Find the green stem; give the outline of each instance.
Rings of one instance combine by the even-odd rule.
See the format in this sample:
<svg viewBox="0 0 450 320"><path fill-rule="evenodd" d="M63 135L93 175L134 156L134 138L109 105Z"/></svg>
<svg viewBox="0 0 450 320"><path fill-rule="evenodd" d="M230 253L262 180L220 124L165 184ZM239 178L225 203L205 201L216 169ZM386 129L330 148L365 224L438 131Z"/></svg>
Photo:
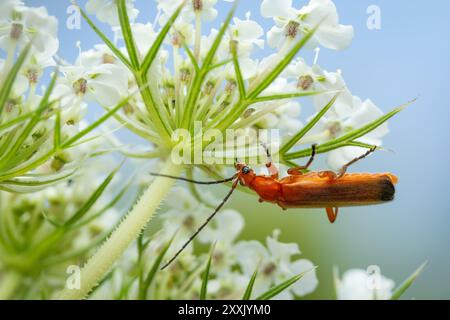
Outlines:
<svg viewBox="0 0 450 320"><path fill-rule="evenodd" d="M200 53L201 39L202 25L201 14L198 12L196 12L195 23L196 30L195 31L195 39L194 56L197 61L199 61Z"/></svg>
<svg viewBox="0 0 450 320"><path fill-rule="evenodd" d="M14 55L17 43L16 41L11 41L8 45L7 52L7 56L3 67L0 74L0 82L3 82L3 78L6 77L7 74L10 70L14 62Z"/></svg>
<svg viewBox="0 0 450 320"><path fill-rule="evenodd" d="M107 273L115 262L120 258L131 242L137 238L153 215L174 184L174 180L161 177L157 177L144 193L140 199L129 213L121 222L117 228L81 270L81 285L80 289L64 289L55 297L58 299L83 299L101 280ZM168 159L162 171L164 174L177 176L181 174L182 166L174 165L170 159Z"/></svg>
<svg viewBox="0 0 450 320"><path fill-rule="evenodd" d="M8 300L14 293L20 284L21 277L19 273L13 272L9 272L11 273L6 273L3 277L2 281L0 283L0 300Z"/></svg>

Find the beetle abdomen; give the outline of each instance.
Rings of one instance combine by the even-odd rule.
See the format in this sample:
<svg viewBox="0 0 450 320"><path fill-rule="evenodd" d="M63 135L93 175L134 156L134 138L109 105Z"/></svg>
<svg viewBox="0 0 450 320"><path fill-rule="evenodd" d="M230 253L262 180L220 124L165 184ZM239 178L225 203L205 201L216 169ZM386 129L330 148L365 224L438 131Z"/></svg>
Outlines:
<svg viewBox="0 0 450 320"><path fill-rule="evenodd" d="M394 200L396 177L390 174L347 174L337 179L333 179L321 176L317 173L306 174L306 175L293 176L281 180L281 190L278 202L282 207L303 207L307 208L322 207L339 207L365 205L376 204Z"/></svg>

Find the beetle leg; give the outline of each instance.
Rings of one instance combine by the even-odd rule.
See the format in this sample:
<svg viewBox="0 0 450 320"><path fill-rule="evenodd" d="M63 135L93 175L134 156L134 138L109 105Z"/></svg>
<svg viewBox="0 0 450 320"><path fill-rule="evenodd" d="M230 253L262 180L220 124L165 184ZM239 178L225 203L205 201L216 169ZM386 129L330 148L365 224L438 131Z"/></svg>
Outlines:
<svg viewBox="0 0 450 320"><path fill-rule="evenodd" d="M334 171L321 171L317 173L320 178L328 178L330 180L336 180L338 176L336 174Z"/></svg>
<svg viewBox="0 0 450 320"><path fill-rule="evenodd" d="M308 169L308 168L312 163L314 161L315 153L316 155L317 144L313 144L311 148L312 148L311 156L310 157L308 161L304 166L300 166L288 169L287 173L291 175L301 175L304 173L301 171Z"/></svg>
<svg viewBox="0 0 450 320"><path fill-rule="evenodd" d="M279 202L281 201L277 201L278 206L284 211L285 211L287 210L288 209Z"/></svg>
<svg viewBox="0 0 450 320"><path fill-rule="evenodd" d="M261 145L264 149L266 153L267 159L267 161L265 165L267 167L269 174L270 177L274 179L278 179L279 175L279 173L278 169L273 162L272 159L270 152L267 147L262 141L261 144Z"/></svg>
<svg viewBox="0 0 450 320"><path fill-rule="evenodd" d="M352 160L347 163L340 169L337 177L339 178L343 176L346 172L349 166L362 159L366 157L370 154L374 152L377 148L378 147L374 146L365 153L362 155Z"/></svg>
<svg viewBox="0 0 450 320"><path fill-rule="evenodd" d="M294 168L289 168L287 171L288 174L291 175L303 175L302 169L303 171L302 167L292 167Z"/></svg>
<svg viewBox="0 0 450 320"><path fill-rule="evenodd" d="M339 208L335 207L337 208L326 208L326 212L330 223L334 223L337 217Z"/></svg>

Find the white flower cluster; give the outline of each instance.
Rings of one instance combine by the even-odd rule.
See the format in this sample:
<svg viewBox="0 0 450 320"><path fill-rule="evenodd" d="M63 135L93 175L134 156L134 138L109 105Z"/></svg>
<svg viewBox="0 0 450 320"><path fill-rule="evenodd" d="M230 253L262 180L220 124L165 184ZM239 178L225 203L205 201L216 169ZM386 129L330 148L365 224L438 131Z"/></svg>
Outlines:
<svg viewBox="0 0 450 320"><path fill-rule="evenodd" d="M339 23L336 7L331 0L311 0L300 8L294 8L291 0L262 0L260 9L262 17L273 20L273 26L267 31L247 13L243 18L234 17L223 35L220 29L210 28L205 34L205 22L216 20L218 0L157 0L158 12L153 23L136 22L139 12L134 6L134 0L88 0L85 6L87 13L96 15L99 21L109 24L115 36L114 41L83 51L79 42L79 56L73 64L56 58L58 47L57 20L49 15L44 7L34 8L25 6L21 0L3 0L0 4L0 47L6 54L5 59L0 59L0 85L4 81L21 52L29 47L29 52L15 80L5 105L0 108L0 125L9 124L15 119L37 111L46 91L38 92L38 83L48 69L58 65L56 83L50 96L51 106L42 116L21 145L7 153L0 169L9 170L15 156L22 160L43 155L39 160L22 166L18 172L32 173L31 178L71 171L90 155L92 145L83 143L72 149L60 149L58 143L75 136L87 125L84 119L89 103L97 103L108 111L117 107L114 119L155 147L147 158L167 158L173 145L166 137L179 128L191 128L195 119L207 128L220 129L280 129L284 140L290 138L302 128L307 119L300 121L301 105L295 98L263 99L280 95L310 95L317 113L339 93L332 107L297 144L324 143L381 117L382 111L370 100L362 100L350 92L340 70L329 72L318 65L319 46L337 51L348 47L353 37L353 28ZM280 242L277 230L265 242L237 240L244 226L244 220L238 212L228 209L220 213L195 240L195 248L191 244L172 265L158 274L150 290L143 293L152 299L198 298L202 281L201 276L208 253L202 253L206 246L214 247L208 298L240 299L255 270L259 271L253 291L254 297L298 274L305 273L302 278L276 297L286 299L304 296L313 291L318 283L313 264L308 260L299 258L300 251L297 244ZM210 214L217 200L209 195L174 187L168 202L169 209L162 217L162 230L156 233L143 252L129 251L111 277L91 298L113 298L143 294L139 274L149 268L169 241L174 240L165 255L170 257ZM49 230L75 212L86 199L94 174L88 174L86 180L68 182L28 197L0 193L0 214L19 222L19 226L11 225L11 241L21 241L26 232L32 232L31 237L52 234ZM97 234L109 228L117 216L115 211L107 206L104 214L70 236L67 241L54 243L31 262L44 265L45 253L64 257L65 250L88 249ZM339 298L368 297L371 293L358 288L364 277L354 270L340 281L338 293ZM329 152L328 164L335 170L367 150L359 147L343 147ZM305 47L316 50L316 58L310 63L301 58L286 60L290 51L316 29ZM389 128L384 124L355 141L372 145L380 145ZM380 298L389 298L393 284L383 277L382 288L376 295ZM266 44L277 52L261 59L255 58L256 50L265 48ZM181 12L168 29L163 28L179 7ZM12 142L15 138L12 125L0 132L8 134ZM290 61L289 65L278 73L274 68L284 61ZM20 192L0 180L2 190ZM125 8L130 24L124 29L123 25ZM0 135L1 148L9 149L6 140ZM19 265L10 267L24 268L22 260L13 258ZM157 37L165 30L169 30L163 40ZM154 52L150 51L161 40L162 45ZM92 210L101 209L101 200ZM274 73L277 79L267 80ZM11 184L19 182L4 179Z"/></svg>
<svg viewBox="0 0 450 320"><path fill-rule="evenodd" d="M299 257L301 253L296 243L283 243L278 240L279 232L275 230L272 236L267 237L265 245L257 241L236 241L244 226L244 221L239 212L227 208L199 235L196 243L199 247L214 246L210 272L211 278L208 285L207 297L217 299L241 299L256 268L259 272L253 290L252 297L256 297L273 287L300 273L305 273L303 277L288 289L276 296L276 299L289 299L304 296L314 291L318 284L313 262ZM152 238L144 257L149 269L163 248L176 235L166 254L166 259L170 258L207 217L213 209L203 203L218 201L209 194L202 193L202 200L198 199L185 188L175 187L167 199L168 211L160 215L164 227ZM197 299L202 281L201 273L208 257L207 253L202 254L191 244L167 269L158 272L155 278L155 284L149 292L149 298L158 299ZM130 281L127 277L131 268L136 265L137 256L134 248L127 252L127 256L115 270L115 280L96 291L92 298L114 298ZM136 293L138 281L134 280L130 290L130 299Z"/></svg>
<svg viewBox="0 0 450 320"><path fill-rule="evenodd" d="M309 48L323 47L328 49L341 50L349 46L353 36L353 27L339 23L336 7L331 0L313 0L299 9L293 7L292 0L263 0L261 4L261 16L274 20L274 26L267 32L247 13L245 19L234 18L220 45L214 59L219 64L231 59L232 51L236 50L244 81L248 82L249 88L255 87L276 63L280 61L293 45L316 26L317 30L307 44ZM150 68L152 93L159 93L161 108L167 108L176 126L180 121L180 112L195 71L191 59L185 51L185 47L193 47L192 54L199 62L205 58L218 32L214 27L206 35L202 35L202 21L212 21L217 17L216 0L190 0L174 23L164 48L160 50L157 61ZM262 94L266 95L319 91L325 92L311 97L318 112L340 91L339 97L332 108L300 143L304 144L321 143L368 123L384 113L370 100L362 101L359 97L353 96L347 87L341 71L329 72L317 65L317 57L311 65L299 57ZM86 95L105 105L117 102L119 97L133 92L137 87L134 78L118 60L113 58L104 46L97 46L90 54L100 57L107 55L106 61L96 60L96 65L80 62L76 72L67 73L69 83L63 93L70 89L73 97ZM207 125L218 115L238 100L239 96L236 74L232 64L225 63L208 73L198 107L197 118ZM240 123L258 128L276 128L285 132L285 139L299 131L304 124L299 118L301 107L299 101L286 99L277 101L262 102L252 105L233 126L239 127ZM139 50L140 58L144 57L157 35L157 24L164 25L183 1L179 0L158 0L158 14L154 24L131 23L131 28ZM141 97L136 96L123 111L123 123L132 123L136 133L157 143ZM109 9L116 1L104 0L90 0L87 5L88 11L96 14L99 20L109 22L117 34L117 11ZM338 169L345 163L365 152L364 148L348 146L329 152L328 163L334 169ZM381 145L383 136L388 133L387 124L383 124L380 128L356 140L373 145ZM260 60L252 57L256 49L263 49L266 41L271 48L278 48L278 52ZM139 12L132 6L132 1L127 1L132 22ZM79 80L79 86L69 85ZM124 81L118 81L120 72ZM173 50L165 50L170 45Z"/></svg>
<svg viewBox="0 0 450 320"><path fill-rule="evenodd" d="M31 44L31 52L28 56L27 62L24 65L14 84L7 110L9 114L5 117L9 118L14 117L35 107L39 101L40 97L35 94L35 87L41 75L46 67L55 65L53 58L58 49L59 44L57 37L57 21L55 17L49 16L45 7L34 8L25 6L21 0L7 0L0 3L0 48L4 50L7 54L6 59L0 59L0 68L1 72L0 81L4 79L12 66L16 50L21 51L29 44ZM24 95L30 89L27 104L19 106Z"/></svg>
<svg viewBox="0 0 450 320"><path fill-rule="evenodd" d="M19 0L5 0L0 3L0 47L6 54L6 59L0 59L0 84L3 84L15 64L15 60L29 47L29 51L24 60L16 77L5 105L0 114L0 124L6 127L0 133L1 138L6 139L17 126L9 125L23 116L26 121L27 116L37 112L49 87L40 88L39 83L47 70L53 70L53 74L57 67L56 56L59 46L57 35L57 21L55 17L49 16L46 7L29 7ZM84 73L77 68L65 66L60 68L64 76L57 75L57 83L48 100L48 106L42 117L31 129L29 136L21 146L21 150L35 148L36 152L22 157L23 165L38 162L52 151L55 132L56 109L60 111L60 141L66 141L88 125L83 119L87 108L86 104L76 99L83 93L103 92L112 86L103 82L103 74L109 75L114 72L107 68L90 69ZM89 148L76 148L58 151L39 168L39 174L61 173L66 164L80 161L86 157L89 152ZM81 79L86 75L97 78L86 86ZM115 89L108 93L111 101L117 94ZM121 79L121 74L116 73L114 79ZM19 126L25 122L17 122ZM19 167L22 163L16 162ZM17 155L12 153L11 157Z"/></svg>
<svg viewBox="0 0 450 320"><path fill-rule="evenodd" d="M0 218L2 222L2 241L0 241L0 265L3 272L19 272L21 276L15 298L26 299L39 299L51 294L62 287L66 280L65 268L69 265L78 264L81 259L86 259L95 245L100 242L117 222L120 217L119 210L109 205L112 200L111 196L105 195L97 199L76 225L64 229L63 225L72 219L88 202L90 198L106 178L100 173L113 164L104 162L100 168L99 163L84 167L76 177L63 183L33 193L21 194L0 192Z"/></svg>

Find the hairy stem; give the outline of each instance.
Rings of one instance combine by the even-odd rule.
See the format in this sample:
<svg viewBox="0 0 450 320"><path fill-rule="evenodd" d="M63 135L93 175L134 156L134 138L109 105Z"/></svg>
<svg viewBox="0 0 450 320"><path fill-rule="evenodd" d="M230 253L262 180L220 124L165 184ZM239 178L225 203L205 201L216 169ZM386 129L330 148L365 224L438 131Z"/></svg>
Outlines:
<svg viewBox="0 0 450 320"><path fill-rule="evenodd" d="M81 287L78 289L70 289L66 288L57 295L56 299L83 299L102 279L107 273L116 261L120 258L131 242L137 238L148 222L153 216L158 207L170 190L174 183L173 179L158 177L153 182L148 188L133 208L94 255L86 264L81 271ZM173 164L169 158L162 171L164 174L177 176L181 174L182 167Z"/></svg>

